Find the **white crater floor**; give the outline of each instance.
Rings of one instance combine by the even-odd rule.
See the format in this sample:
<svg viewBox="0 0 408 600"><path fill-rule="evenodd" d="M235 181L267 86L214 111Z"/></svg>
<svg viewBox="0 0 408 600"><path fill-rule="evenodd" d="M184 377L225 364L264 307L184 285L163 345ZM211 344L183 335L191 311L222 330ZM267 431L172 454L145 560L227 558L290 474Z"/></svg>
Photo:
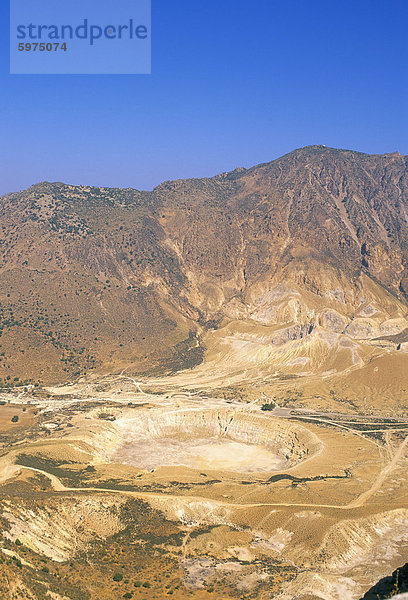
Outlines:
<svg viewBox="0 0 408 600"><path fill-rule="evenodd" d="M159 439L151 439L133 440L119 447L112 457L115 462L136 466L143 469L151 470L161 466L183 466L203 470L220 470L251 473L252 472L265 472L284 469L286 461L266 448L222 438L208 438L181 440L169 438Z"/></svg>

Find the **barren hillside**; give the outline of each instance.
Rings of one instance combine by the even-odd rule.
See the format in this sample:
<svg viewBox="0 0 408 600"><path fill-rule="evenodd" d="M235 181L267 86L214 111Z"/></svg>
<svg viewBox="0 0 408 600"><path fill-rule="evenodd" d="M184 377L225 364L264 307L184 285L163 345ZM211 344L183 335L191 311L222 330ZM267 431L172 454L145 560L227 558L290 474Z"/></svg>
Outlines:
<svg viewBox="0 0 408 600"><path fill-rule="evenodd" d="M209 378L215 367L236 385L244 372L253 379L274 375L306 382L305 375L334 378L338 389L371 389L377 375L385 393L404 400L408 331L408 159L398 154L370 155L312 145L248 170L242 168L207 179L169 181L148 192L46 183L0 198L0 379L9 387L31 382L53 384L117 372L155 376L190 368L188 375Z"/></svg>

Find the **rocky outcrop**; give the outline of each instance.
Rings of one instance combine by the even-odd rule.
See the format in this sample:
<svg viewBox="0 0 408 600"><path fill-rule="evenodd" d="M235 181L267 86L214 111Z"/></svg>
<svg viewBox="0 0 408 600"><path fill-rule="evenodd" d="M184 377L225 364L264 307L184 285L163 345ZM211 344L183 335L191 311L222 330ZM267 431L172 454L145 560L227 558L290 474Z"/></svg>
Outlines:
<svg viewBox="0 0 408 600"><path fill-rule="evenodd" d="M393 572L391 576L385 577L376 584L365 594L361 600L385 600L392 597L396 600L400 598L404 598L406 593L408 592L408 563L407 563Z"/></svg>

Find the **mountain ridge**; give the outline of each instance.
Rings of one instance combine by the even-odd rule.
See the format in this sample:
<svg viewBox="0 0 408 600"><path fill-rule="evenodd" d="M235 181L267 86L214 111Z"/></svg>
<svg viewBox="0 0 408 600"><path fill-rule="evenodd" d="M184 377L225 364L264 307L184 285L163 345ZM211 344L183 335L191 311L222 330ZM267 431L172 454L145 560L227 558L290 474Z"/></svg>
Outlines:
<svg viewBox="0 0 408 600"><path fill-rule="evenodd" d="M249 167L239 166L231 170L204 177L192 177L164 180L155 186L150 190L131 187L109 186L99 186L87 184L72 184L61 181L52 181L44 180L33 184L27 188L22 190L10 192L0 195L1 198L13 195L17 195L21 193L43 185L52 185L65 186L77 188L85 187L89 188L109 190L120 190L150 193L164 184L179 181L184 181L207 180L228 175L247 172L261 167L269 165L302 151L318 151L322 152L327 151L350 154L352 156L379 157L386 158L391 157L408 159L408 155L401 154L398 150L385 153L370 153L344 148L337 148L320 144L312 144L297 148L269 161L258 163Z"/></svg>
<svg viewBox="0 0 408 600"><path fill-rule="evenodd" d="M23 191L1 197L0 273L2 322L0 377L2 381L53 383L128 369L136 373L169 373L210 360L216 332L249 327L255 339L265 326L279 329L279 356L270 357L266 372L277 371L296 376L329 373L335 356L355 353L354 358L345 359L343 371L372 359L377 338L401 335L408 325L408 177L407 158L397 153L375 155L308 145L267 163L210 177L166 181L150 191L41 182ZM323 345L325 350L307 349L307 345Z"/></svg>

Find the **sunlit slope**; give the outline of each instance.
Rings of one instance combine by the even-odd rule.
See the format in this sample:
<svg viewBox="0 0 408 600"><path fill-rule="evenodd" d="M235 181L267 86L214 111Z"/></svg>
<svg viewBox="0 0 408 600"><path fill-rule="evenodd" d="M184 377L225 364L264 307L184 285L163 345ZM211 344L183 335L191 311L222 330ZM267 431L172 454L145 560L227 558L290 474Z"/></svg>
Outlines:
<svg viewBox="0 0 408 600"><path fill-rule="evenodd" d="M291 377L297 387L317 378L333 381L325 391L371 389L371 365L375 360L380 373L393 355L399 359L383 370L393 373L385 394L396 401L404 399L407 347L408 175L406 158L398 154L373 155L313 146L295 151L271 163L218 175L214 178L166 182L151 192L41 183L23 192L2 197L0 204L1 231L0 284L0 378L7 387L33 383L55 384L119 373L157 379L170 375L168 384L182 376L185 386L226 386L259 381L279 381Z"/></svg>

